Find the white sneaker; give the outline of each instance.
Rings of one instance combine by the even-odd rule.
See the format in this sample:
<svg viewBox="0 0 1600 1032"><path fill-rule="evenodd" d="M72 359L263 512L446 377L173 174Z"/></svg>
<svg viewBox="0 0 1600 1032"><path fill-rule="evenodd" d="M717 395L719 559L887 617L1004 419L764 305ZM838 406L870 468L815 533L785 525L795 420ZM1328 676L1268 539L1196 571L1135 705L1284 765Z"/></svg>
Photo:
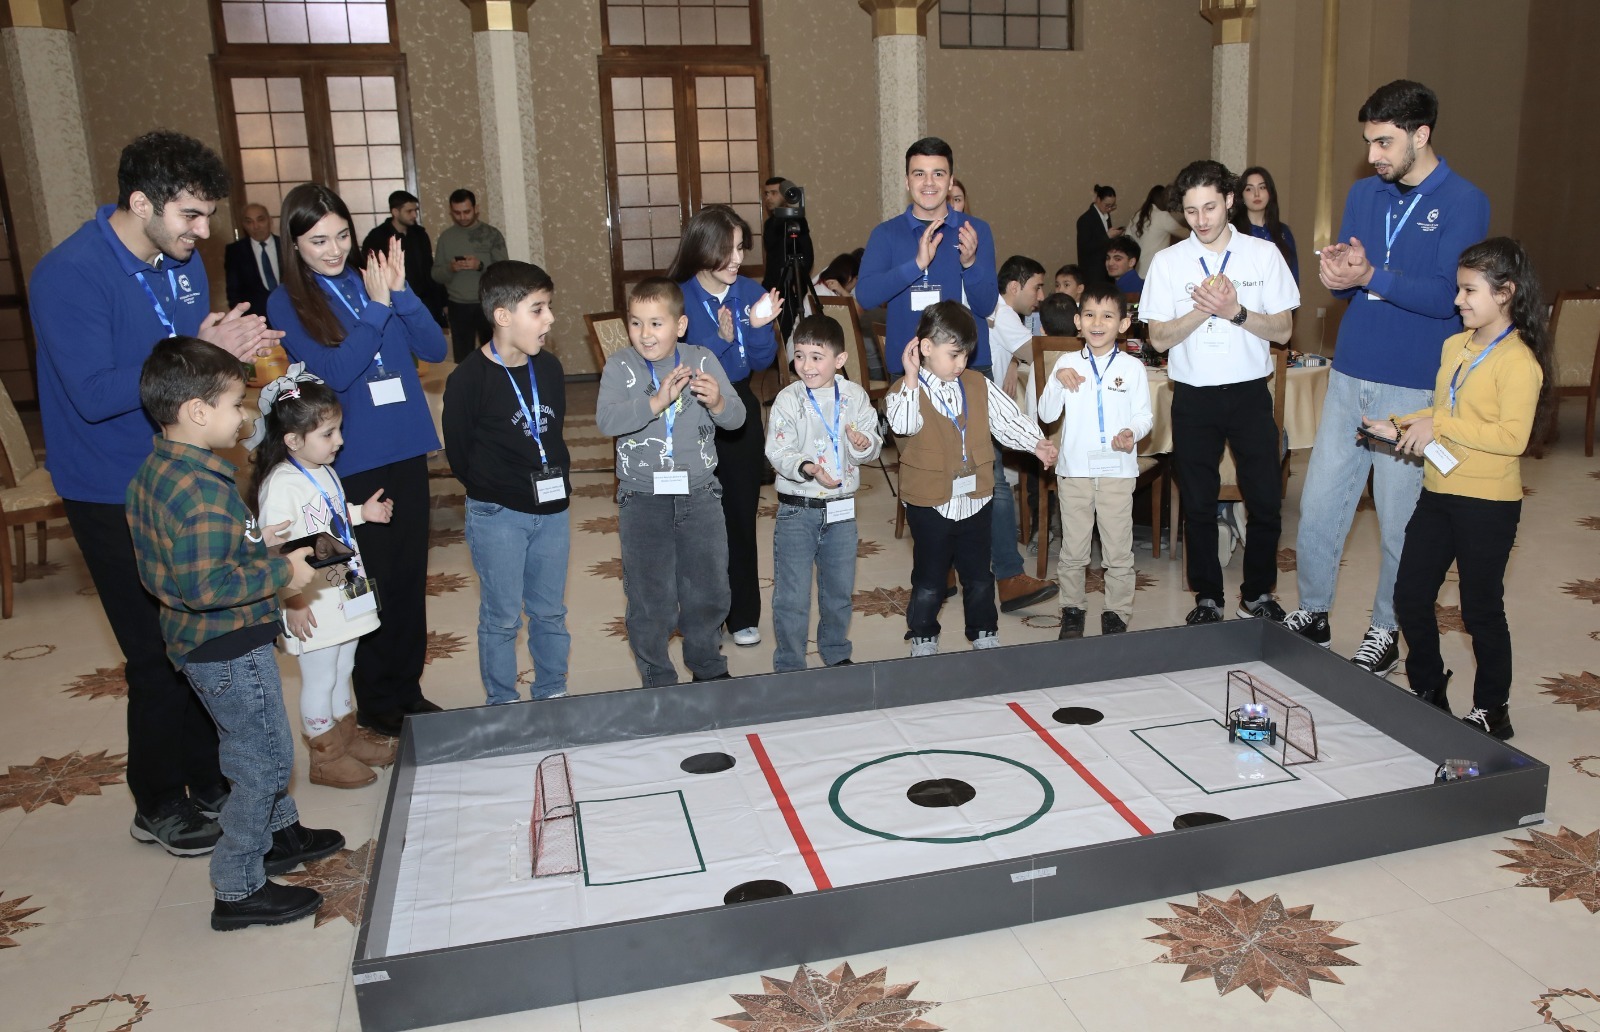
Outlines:
<svg viewBox="0 0 1600 1032"><path fill-rule="evenodd" d="M991 632L985 632L980 634L972 644L973 650L992 649L1000 647L1000 642L997 633Z"/></svg>
<svg viewBox="0 0 1600 1032"><path fill-rule="evenodd" d="M760 644L762 638L759 629L755 627L748 627L733 632L732 637L735 644L742 647L750 647Z"/></svg>
<svg viewBox="0 0 1600 1032"><path fill-rule="evenodd" d="M914 658L932 656L938 654L938 637L929 637L927 638L912 638L910 656Z"/></svg>

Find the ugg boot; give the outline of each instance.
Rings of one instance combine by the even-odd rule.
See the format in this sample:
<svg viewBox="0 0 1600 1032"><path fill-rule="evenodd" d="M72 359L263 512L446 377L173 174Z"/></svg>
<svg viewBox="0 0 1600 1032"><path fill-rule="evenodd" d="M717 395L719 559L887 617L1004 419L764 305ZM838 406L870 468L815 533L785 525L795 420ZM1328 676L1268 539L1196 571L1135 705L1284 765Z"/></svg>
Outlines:
<svg viewBox="0 0 1600 1032"><path fill-rule="evenodd" d="M340 719L334 728L344 734L348 755L370 767L376 768L390 766L396 758L397 740L358 727L354 713Z"/></svg>
<svg viewBox="0 0 1600 1032"><path fill-rule="evenodd" d="M341 731L342 724L337 724L324 733L308 740L311 757L310 768L310 780L312 784L344 789L358 788L375 782L378 776L370 767L348 754L346 743L347 734Z"/></svg>

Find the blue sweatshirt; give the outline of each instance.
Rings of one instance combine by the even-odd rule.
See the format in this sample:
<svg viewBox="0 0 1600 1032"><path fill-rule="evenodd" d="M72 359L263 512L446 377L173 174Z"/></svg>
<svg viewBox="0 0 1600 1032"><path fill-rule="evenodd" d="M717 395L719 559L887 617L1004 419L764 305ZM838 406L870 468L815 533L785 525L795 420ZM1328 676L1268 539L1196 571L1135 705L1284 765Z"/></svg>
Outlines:
<svg viewBox="0 0 1600 1032"><path fill-rule="evenodd" d="M916 264L917 251L926 223L914 217L914 206L908 205L906 212L879 224L872 232L864 252L854 297L865 309L887 304L885 357L892 380L903 373L901 354L916 332L920 314L911 310L911 289L926 283L940 287L940 300L962 301L974 313L977 326L977 350L968 367L983 370L991 366L987 320L1000 298L992 233L986 222L951 210L941 230L942 237L926 275ZM957 243L960 225L968 220L978 232L978 246L972 267L962 270Z"/></svg>
<svg viewBox="0 0 1600 1032"><path fill-rule="evenodd" d="M1485 238L1489 221L1489 202L1483 192L1455 173L1442 158L1426 179L1407 194L1376 176L1358 181L1349 191L1338 238L1343 243L1354 237L1361 241L1375 270L1368 286L1333 293L1351 302L1339 328L1333 368L1352 378L1412 388L1432 390L1439 363L1439 343L1462 328L1455 304L1457 261L1462 251ZM1386 248L1386 214L1390 216L1387 232L1397 232L1392 248Z"/></svg>
<svg viewBox="0 0 1600 1032"><path fill-rule="evenodd" d="M194 336L211 308L208 281L197 252L184 263L161 257L159 271L130 253L107 221L117 206L105 205L87 222L39 261L30 279L30 313L36 333L40 408L52 484L64 499L122 506L130 482L151 450L156 427L142 409L139 394L140 369L156 343L170 334L141 280L155 296L174 332Z"/></svg>
<svg viewBox="0 0 1600 1032"><path fill-rule="evenodd" d="M444 334L413 290L391 294L392 308L368 301L359 275L349 268L336 277L318 279L335 287L350 307L327 294L329 305L348 335L331 348L311 338L301 323L282 284L269 297L267 307L270 325L285 332L282 343L293 360L300 361L338 393L343 412L344 444L333 466L341 478L435 451L441 446L413 359L441 362L448 352ZM383 374L398 374L406 397L403 402L374 406L369 381Z"/></svg>
<svg viewBox="0 0 1600 1032"><path fill-rule="evenodd" d="M715 296L706 291L695 276L680 283L685 298L685 314L689 321L682 341L712 350L731 383L746 379L754 372L764 370L772 364L777 352L776 321L756 329L751 326L750 309L766 292L761 284L741 275L729 289L720 306ZM724 342L718 334L718 309L723 305L731 306L735 327L735 340Z"/></svg>

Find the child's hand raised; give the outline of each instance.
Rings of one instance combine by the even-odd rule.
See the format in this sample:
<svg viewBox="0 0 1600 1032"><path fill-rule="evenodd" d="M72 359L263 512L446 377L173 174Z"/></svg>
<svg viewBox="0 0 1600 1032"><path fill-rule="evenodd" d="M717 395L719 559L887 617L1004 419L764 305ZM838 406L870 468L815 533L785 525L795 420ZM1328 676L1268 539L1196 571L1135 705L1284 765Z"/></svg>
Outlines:
<svg viewBox="0 0 1600 1032"><path fill-rule="evenodd" d="M689 392L712 412L720 411L722 400L719 383L713 375L701 371L692 373L688 382Z"/></svg>
<svg viewBox="0 0 1600 1032"><path fill-rule="evenodd" d="M768 311L763 312L763 305L759 302L751 308L750 323L752 328L761 328L771 323L781 313L783 306L783 300L779 291L775 289L767 294L764 300L768 301Z"/></svg>
<svg viewBox="0 0 1600 1032"><path fill-rule="evenodd" d="M381 499L385 489L380 488L368 499L364 502L361 509L364 519L369 522L384 523L390 522L394 506L393 499Z"/></svg>
<svg viewBox="0 0 1600 1032"><path fill-rule="evenodd" d="M903 366L907 379L914 382L920 373L920 340L914 336L911 341L907 344L902 354Z"/></svg>
<svg viewBox="0 0 1600 1032"><path fill-rule="evenodd" d="M1070 392L1075 392L1085 382L1085 378L1076 370L1069 367L1064 367L1056 372L1056 380Z"/></svg>
<svg viewBox="0 0 1600 1032"><path fill-rule="evenodd" d="M1111 445L1114 450L1130 453L1133 451L1136 441L1131 429L1123 428L1112 440Z"/></svg>
<svg viewBox="0 0 1600 1032"><path fill-rule="evenodd" d="M658 415L671 405L677 401L683 390L693 377L693 370L679 363L665 378L655 396L651 398L651 411Z"/></svg>
<svg viewBox="0 0 1600 1032"><path fill-rule="evenodd" d="M846 435L852 447L859 452L865 452L871 445L871 439L852 425L846 428Z"/></svg>

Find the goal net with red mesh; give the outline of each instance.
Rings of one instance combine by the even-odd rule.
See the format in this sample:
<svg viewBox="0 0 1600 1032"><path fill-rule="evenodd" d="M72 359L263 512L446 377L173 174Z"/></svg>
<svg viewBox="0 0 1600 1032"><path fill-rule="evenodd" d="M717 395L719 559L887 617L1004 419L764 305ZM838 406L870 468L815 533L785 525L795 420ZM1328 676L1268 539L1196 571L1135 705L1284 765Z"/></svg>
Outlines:
<svg viewBox="0 0 1600 1032"><path fill-rule="evenodd" d="M1230 670L1227 675L1226 711L1230 715L1243 703L1263 704L1277 729L1276 757L1283 766L1315 762L1318 758L1318 746L1314 718L1306 707L1291 700L1262 679L1243 670Z"/></svg>
<svg viewBox="0 0 1600 1032"><path fill-rule="evenodd" d="M530 842L534 877L574 873L581 870L570 771L565 753L555 753L544 758L537 766L535 794L530 826Z"/></svg>

